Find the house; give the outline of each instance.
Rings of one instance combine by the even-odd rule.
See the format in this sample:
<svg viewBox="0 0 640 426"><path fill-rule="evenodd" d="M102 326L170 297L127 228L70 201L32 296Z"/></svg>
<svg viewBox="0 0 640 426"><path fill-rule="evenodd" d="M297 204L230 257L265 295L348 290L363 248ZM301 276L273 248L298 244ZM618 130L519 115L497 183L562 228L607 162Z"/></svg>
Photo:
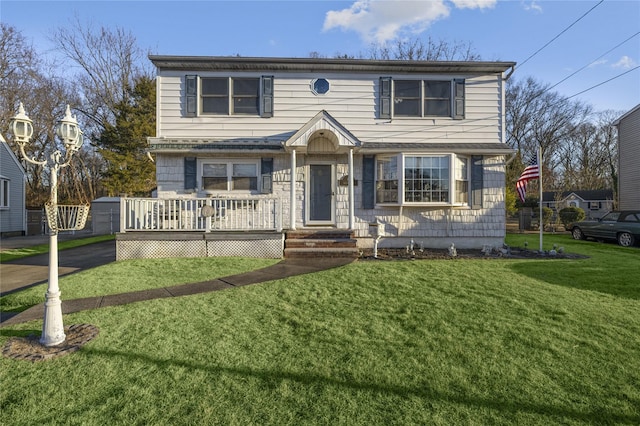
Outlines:
<svg viewBox="0 0 640 426"><path fill-rule="evenodd" d="M557 192L543 192L543 207L548 207L557 212L562 209L568 207L577 207L583 209L587 219L598 219L608 212L614 209L614 193L610 188L605 190L581 190Z"/></svg>
<svg viewBox="0 0 640 426"><path fill-rule="evenodd" d="M26 212L25 208L26 180L25 170L1 134L0 137L0 233L1 237L26 235Z"/></svg>
<svg viewBox="0 0 640 426"><path fill-rule="evenodd" d="M620 210L640 210L640 168L637 164L640 164L640 103L621 117L614 124L618 130L618 204Z"/></svg>
<svg viewBox="0 0 640 426"><path fill-rule="evenodd" d="M449 62L334 59L149 56L157 71L157 136L148 139L150 154L157 164L157 199L122 199L121 231L118 235L118 257L177 255L181 256L252 255L273 257L349 253L372 247L406 247L410 246L476 248L503 245L505 234L505 165L514 151L505 144L504 113L506 80L514 62Z"/></svg>

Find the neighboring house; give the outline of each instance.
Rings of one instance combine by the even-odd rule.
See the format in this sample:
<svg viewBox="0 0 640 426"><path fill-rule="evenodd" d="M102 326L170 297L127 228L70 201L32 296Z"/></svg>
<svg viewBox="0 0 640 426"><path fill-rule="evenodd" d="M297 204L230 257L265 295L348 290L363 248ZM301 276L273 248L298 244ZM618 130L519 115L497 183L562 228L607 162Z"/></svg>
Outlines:
<svg viewBox="0 0 640 426"><path fill-rule="evenodd" d="M12 236L25 235L26 231L26 212L25 207L26 177L24 169L2 136L0 134L0 236Z"/></svg>
<svg viewBox="0 0 640 426"><path fill-rule="evenodd" d="M618 168L618 204L620 210L640 210L640 104L618 119L614 124L618 130L618 155L619 159Z"/></svg>
<svg viewBox="0 0 640 426"><path fill-rule="evenodd" d="M543 207L548 207L556 212L567 207L579 207L585 211L586 218L595 219L602 217L608 212L614 209L614 197L613 190L608 189L606 190L582 190L558 192L543 192Z"/></svg>
<svg viewBox="0 0 640 426"><path fill-rule="evenodd" d="M452 62L216 57L149 56L157 70L157 136L149 139L149 152L155 158L157 170L157 199L123 199L119 257L162 255L250 254L276 257L292 255L297 241L298 253L320 247L330 253L344 241L321 244L314 240L321 231L344 236L360 249L372 247L377 233L380 247L443 247L478 248L503 245L505 234L505 164L514 151L505 144L504 112L507 72L516 64L512 62Z"/></svg>

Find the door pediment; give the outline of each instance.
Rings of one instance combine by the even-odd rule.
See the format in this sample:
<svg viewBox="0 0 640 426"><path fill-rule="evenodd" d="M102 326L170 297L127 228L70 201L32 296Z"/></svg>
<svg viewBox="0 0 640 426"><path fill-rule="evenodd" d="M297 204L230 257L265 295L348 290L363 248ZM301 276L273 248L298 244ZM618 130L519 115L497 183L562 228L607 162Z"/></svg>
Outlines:
<svg viewBox="0 0 640 426"><path fill-rule="evenodd" d="M361 147L360 141L326 111L322 110L301 128L285 142L285 148L288 152L293 149L308 153L330 153L345 152L350 149Z"/></svg>

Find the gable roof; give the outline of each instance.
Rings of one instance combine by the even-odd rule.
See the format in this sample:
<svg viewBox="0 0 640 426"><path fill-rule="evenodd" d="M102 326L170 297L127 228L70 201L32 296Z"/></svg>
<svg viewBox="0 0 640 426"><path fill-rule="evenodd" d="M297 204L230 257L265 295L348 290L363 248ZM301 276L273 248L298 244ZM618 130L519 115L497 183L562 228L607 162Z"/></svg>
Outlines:
<svg viewBox="0 0 640 426"><path fill-rule="evenodd" d="M619 126L620 122L635 112L639 110L640 110L640 104L638 104L638 105L630 110L624 114L622 116L612 123L614 127L615 126Z"/></svg>
<svg viewBox="0 0 640 426"><path fill-rule="evenodd" d="M325 110L322 110L304 125L295 133L285 141L285 147L306 147L314 133L319 132L321 136L325 130L336 136L337 140L332 142L337 143L336 149L342 147L348 147L355 148L361 145L360 141L340 123Z"/></svg>
<svg viewBox="0 0 640 426"><path fill-rule="evenodd" d="M613 190L609 189L602 190L586 190L564 191L560 193L560 200L563 201L565 200L573 194L577 197L584 201L602 201L613 200ZM543 192L543 202L552 202L556 201L557 192L550 191L546 192Z"/></svg>
<svg viewBox="0 0 640 426"><path fill-rule="evenodd" d="M13 161L22 174L25 176L26 172L24 168L19 160L13 152L4 138L0 133L0 145L1 145L3 150L7 152L7 154Z"/></svg>

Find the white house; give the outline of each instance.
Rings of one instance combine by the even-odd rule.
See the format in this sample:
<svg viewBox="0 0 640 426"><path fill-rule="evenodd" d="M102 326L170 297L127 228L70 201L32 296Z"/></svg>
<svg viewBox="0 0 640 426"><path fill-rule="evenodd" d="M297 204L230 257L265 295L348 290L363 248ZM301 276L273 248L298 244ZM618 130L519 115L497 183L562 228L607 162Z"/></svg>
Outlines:
<svg viewBox="0 0 640 426"><path fill-rule="evenodd" d="M640 103L617 120L614 124L618 129L618 155L619 159L618 170L618 205L620 210L640 210L640 167L637 166L640 164Z"/></svg>
<svg viewBox="0 0 640 426"><path fill-rule="evenodd" d="M25 179L25 170L4 139L0 134L0 235L4 236L10 236L25 235L26 231L26 219L25 200L26 186Z"/></svg>
<svg viewBox="0 0 640 426"><path fill-rule="evenodd" d="M515 62L447 62L334 59L149 56L157 70L157 136L149 139L149 154L157 161L157 199L123 199L121 231L118 237L119 257L178 255L252 254L276 257L343 253L372 246L377 233L380 247L403 247L413 244L431 248L501 246L505 236L505 163L513 151L505 144L504 97L506 79ZM328 234L333 241L318 242L322 233Z"/></svg>

